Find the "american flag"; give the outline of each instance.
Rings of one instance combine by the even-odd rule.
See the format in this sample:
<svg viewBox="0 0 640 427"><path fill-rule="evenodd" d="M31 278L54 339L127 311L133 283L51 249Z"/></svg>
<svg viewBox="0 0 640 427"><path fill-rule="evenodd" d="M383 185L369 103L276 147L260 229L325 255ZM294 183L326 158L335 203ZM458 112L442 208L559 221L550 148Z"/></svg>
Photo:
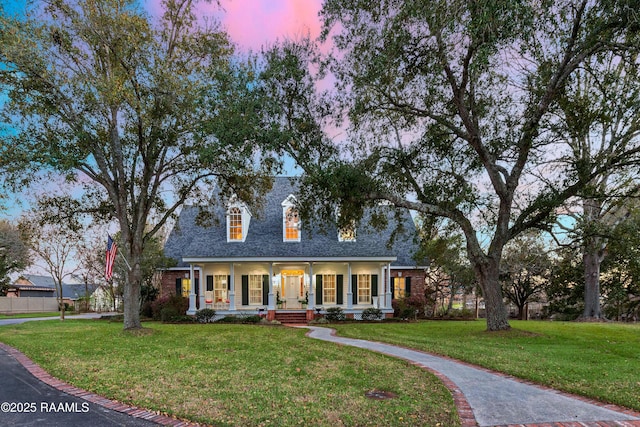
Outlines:
<svg viewBox="0 0 640 427"><path fill-rule="evenodd" d="M117 252L117 244L109 234L108 236L106 254L105 273L105 277L107 281L111 280L113 273L113 268Z"/></svg>

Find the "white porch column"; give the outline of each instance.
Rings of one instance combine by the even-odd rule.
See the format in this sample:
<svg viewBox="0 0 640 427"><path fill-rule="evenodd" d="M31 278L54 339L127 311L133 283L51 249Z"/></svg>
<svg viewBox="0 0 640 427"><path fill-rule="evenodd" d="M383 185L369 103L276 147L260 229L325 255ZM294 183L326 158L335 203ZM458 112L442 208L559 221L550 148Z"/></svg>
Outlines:
<svg viewBox="0 0 640 427"><path fill-rule="evenodd" d="M193 264L190 264L190 274L189 278L190 282L189 305L188 312L187 310L187 315L195 315L196 311L196 298L195 289L194 272L194 268Z"/></svg>
<svg viewBox="0 0 640 427"><path fill-rule="evenodd" d="M230 263L230 279L229 300L229 309L230 311L234 311L236 310L235 299L235 281L234 262Z"/></svg>
<svg viewBox="0 0 640 427"><path fill-rule="evenodd" d="M353 307L353 302L352 281L352 277L351 264L349 261L348 265L347 274L347 309L352 309Z"/></svg>
<svg viewBox="0 0 640 427"><path fill-rule="evenodd" d="M198 309L202 309L205 308L205 291L204 293L205 287L203 273L203 267L199 266L197 269L199 273L199 282L198 287L199 291L198 296Z"/></svg>
<svg viewBox="0 0 640 427"><path fill-rule="evenodd" d="M390 269L391 265L389 262L386 267L387 272L386 270L387 283L385 297L385 308L391 308L392 306L391 282L391 278Z"/></svg>
<svg viewBox="0 0 640 427"><path fill-rule="evenodd" d="M269 263L269 284L268 301L268 305L267 309L270 310L275 310L275 299L273 289L273 263Z"/></svg>
<svg viewBox="0 0 640 427"><path fill-rule="evenodd" d="M380 276L378 276L382 279L378 281L377 286L377 304L376 308L382 309L386 307L385 283L386 279L384 275L385 269L384 264L380 264Z"/></svg>
<svg viewBox="0 0 640 427"><path fill-rule="evenodd" d="M313 262L309 262L309 279L310 277L309 284L308 303L307 307L310 311L315 309L315 288L313 280L314 277L313 272Z"/></svg>

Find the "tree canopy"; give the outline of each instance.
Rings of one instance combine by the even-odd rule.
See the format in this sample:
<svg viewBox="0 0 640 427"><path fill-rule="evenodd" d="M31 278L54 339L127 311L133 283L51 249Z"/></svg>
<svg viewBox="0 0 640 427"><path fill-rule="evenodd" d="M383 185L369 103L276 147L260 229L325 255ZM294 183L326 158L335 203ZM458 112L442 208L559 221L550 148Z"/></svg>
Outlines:
<svg viewBox="0 0 640 427"><path fill-rule="evenodd" d="M31 262L31 258L25 236L20 232L19 228L9 222L4 220L0 220L0 296L5 296L10 283L10 274L24 270Z"/></svg>
<svg viewBox="0 0 640 427"><path fill-rule="evenodd" d="M307 181L321 189L325 199L340 205L341 216L358 218L364 207L383 200L428 215L442 217L457 225L465 236L467 254L477 276L486 304L488 330L509 329L499 278L499 268L505 243L530 228L548 229L563 202L575 196L601 174L637 162L639 147L636 139L620 151L590 159L588 171L554 167L564 160L562 147L552 131L562 118L553 113L555 105L573 94L564 90L569 79L582 65L603 54L626 58L637 50L640 25L636 12L639 1L524 2L504 0L491 2L392 0L370 2L327 0L321 12L324 22L324 39L332 38L336 51L324 64L337 78L338 103L332 111L346 114L348 130L348 156L308 175ZM608 95L615 97L617 88Z"/></svg>
<svg viewBox="0 0 640 427"><path fill-rule="evenodd" d="M155 25L133 0L38 1L24 19L0 14L0 62L6 65L0 70L0 87L8 96L1 119L16 132L2 134L0 141L0 168L8 185L32 185L47 172L61 174L82 187L83 192L45 195L40 206L46 206L51 221L60 221L84 213L99 221L114 221L118 224L123 244L120 250L132 268L125 283L125 328L140 328L138 309L142 276L142 254L145 246L184 203L208 197L214 185L251 203L270 186L270 178L277 163L270 155L269 147L258 145L241 118L256 108L247 95L251 91L252 67L250 59L237 56L226 33L213 24L199 25L193 12L194 0L163 0L164 14Z"/></svg>

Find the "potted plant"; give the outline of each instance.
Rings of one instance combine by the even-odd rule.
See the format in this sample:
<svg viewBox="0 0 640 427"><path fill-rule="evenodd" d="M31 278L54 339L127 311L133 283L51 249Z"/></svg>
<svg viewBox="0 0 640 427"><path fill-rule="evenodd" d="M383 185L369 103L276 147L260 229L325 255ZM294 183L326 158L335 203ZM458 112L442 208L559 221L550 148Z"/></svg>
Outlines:
<svg viewBox="0 0 640 427"><path fill-rule="evenodd" d="M301 305L303 309L307 307L308 303L308 292L309 291L305 292L305 297L304 299L300 299L299 302Z"/></svg>
<svg viewBox="0 0 640 427"><path fill-rule="evenodd" d="M280 298L280 295L279 290L276 294L276 304L278 309L280 309L282 308L285 301Z"/></svg>

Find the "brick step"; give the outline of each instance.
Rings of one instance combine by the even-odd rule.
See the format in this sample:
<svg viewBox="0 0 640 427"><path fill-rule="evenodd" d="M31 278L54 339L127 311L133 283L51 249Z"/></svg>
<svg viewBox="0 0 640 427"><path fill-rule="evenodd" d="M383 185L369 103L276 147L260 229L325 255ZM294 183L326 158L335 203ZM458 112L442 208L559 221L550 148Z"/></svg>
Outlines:
<svg viewBox="0 0 640 427"><path fill-rule="evenodd" d="M289 313L283 312L276 312L275 319L282 323L307 324L306 313L302 312L293 312Z"/></svg>

